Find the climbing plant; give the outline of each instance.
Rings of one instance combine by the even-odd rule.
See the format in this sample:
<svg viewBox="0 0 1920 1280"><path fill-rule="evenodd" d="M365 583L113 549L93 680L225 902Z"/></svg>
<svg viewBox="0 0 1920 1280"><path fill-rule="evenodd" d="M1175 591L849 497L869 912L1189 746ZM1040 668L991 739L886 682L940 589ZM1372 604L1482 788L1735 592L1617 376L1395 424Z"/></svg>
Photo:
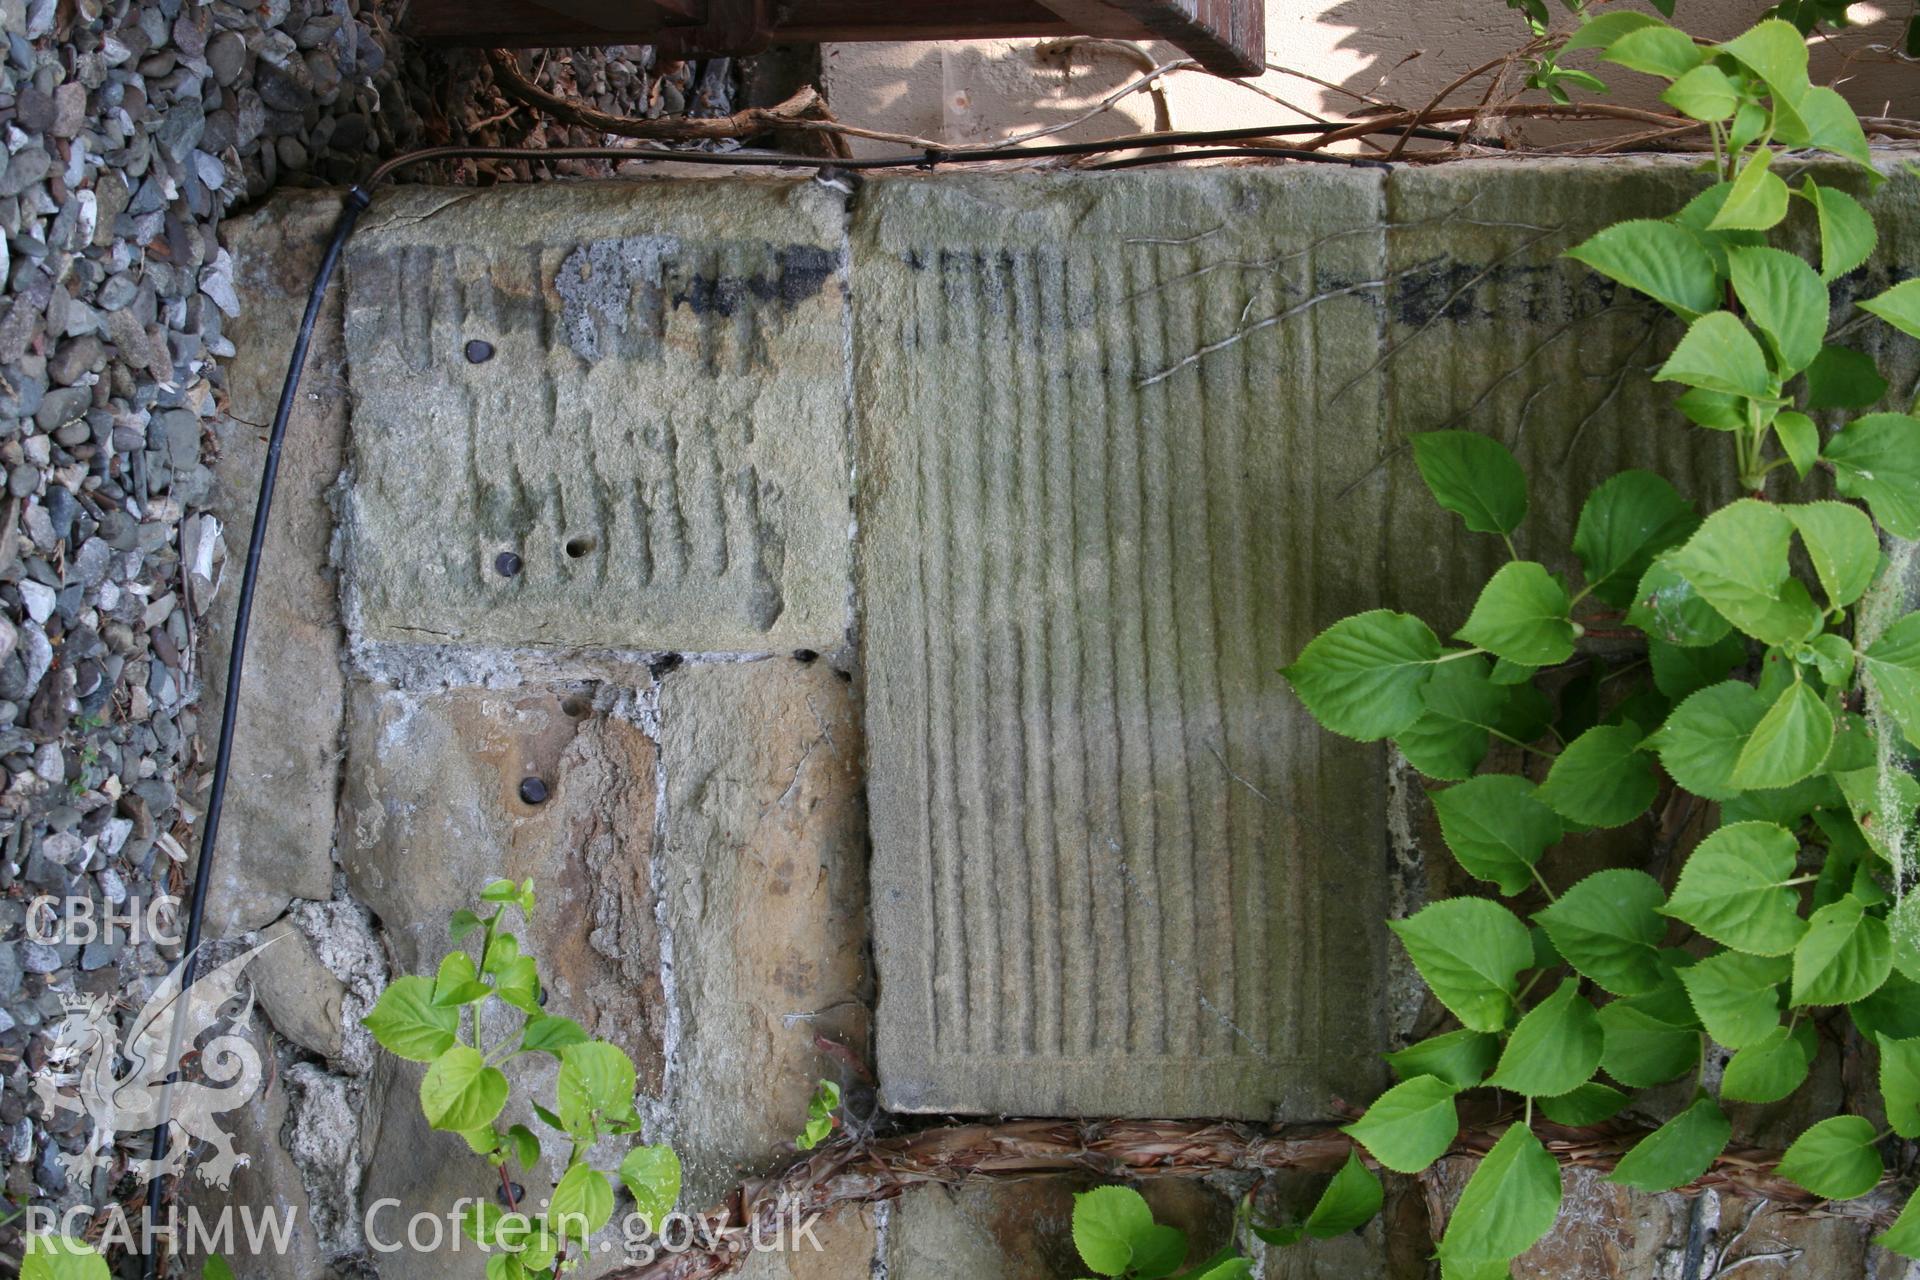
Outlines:
<svg viewBox="0 0 1920 1280"><path fill-rule="evenodd" d="M1653 379L1677 385L1676 415L1724 437L1741 496L1705 514L1662 475L1631 469L1604 481L1584 502L1563 572L1518 552L1529 504L1523 468L1493 437L1454 430L1415 436L1412 458L1436 501L1508 552L1447 642L1421 618L1381 609L1341 620L1311 641L1284 675L1326 729L1362 741L1388 740L1425 777L1447 848L1485 893L1439 900L1389 925L1456 1027L1386 1057L1398 1080L1346 1130L1377 1164L1411 1175L1427 1168L1454 1144L1462 1092L1489 1088L1522 1100L1462 1193L1438 1247L1448 1277L1499 1277L1554 1224L1563 1194L1559 1165L1531 1128L1536 1115L1574 1127L1611 1118L1646 1088L1693 1075L1692 1100L1620 1159L1612 1180L1648 1192L1684 1186L1703 1175L1731 1138L1725 1103L1784 1100L1808 1079L1819 1021L1844 1012L1876 1054L1886 1126L1857 1113L1820 1120L1790 1143L1777 1174L1821 1198L1868 1194L1883 1179L1882 1141L1920 1136L1920 899L1909 895L1920 725L1920 615L1906 610L1910 539L1920 537L1920 417L1884 403L1889 386L1869 356L1833 341L1833 290L1874 252L1876 225L1858 199L1818 175L1788 173L1787 152L1822 152L1851 163L1866 184L1880 182L1856 116L1835 90L1810 84L1806 41L1794 23L1772 17L1724 44L1705 44L1648 13L1611 10L1587 18L1557 52L1597 49L1604 63L1665 80L1664 102L1707 128L1714 183L1670 216L1608 226L1569 256L1673 312L1686 326ZM1708 809L1713 826L1667 882L1644 869L1605 869L1565 885L1554 852L1566 836L1633 823L1671 786ZM1920 338L1920 278L1858 302L1862 318ZM1877 1240L1897 1253L1920 1258L1920 1200ZM1644 642L1632 659L1582 640L1596 627ZM1797 208L1814 248L1803 258L1778 231Z"/></svg>
<svg viewBox="0 0 1920 1280"><path fill-rule="evenodd" d="M469 1200L461 1222L465 1233L487 1250L486 1280L522 1280L543 1274L556 1277L578 1266L587 1239L608 1222L614 1207L613 1179L590 1161L600 1139L636 1134L642 1126L635 1108L636 1068L619 1047L590 1037L576 1021L547 1012L536 961L502 922L510 906L530 921L535 905L533 884L496 880L480 894L484 915L464 908L453 913L449 929L456 946L440 963L435 977L407 975L391 983L363 1022L383 1047L400 1058L429 1064L419 1088L422 1109L431 1127L455 1133L499 1171L498 1199ZM571 1146L562 1173L546 1198L544 1212L528 1212L508 1169L513 1164L529 1175L541 1158L541 1141L526 1124L498 1125L511 1089L502 1064L527 1054L546 1054L559 1061L553 1105L531 1104L539 1121L566 1136ZM681 1164L671 1146L637 1145L628 1150L615 1171L650 1228L657 1228L673 1209L680 1193ZM489 1046L482 1034L499 1034L489 1010L504 1007L520 1020Z"/></svg>

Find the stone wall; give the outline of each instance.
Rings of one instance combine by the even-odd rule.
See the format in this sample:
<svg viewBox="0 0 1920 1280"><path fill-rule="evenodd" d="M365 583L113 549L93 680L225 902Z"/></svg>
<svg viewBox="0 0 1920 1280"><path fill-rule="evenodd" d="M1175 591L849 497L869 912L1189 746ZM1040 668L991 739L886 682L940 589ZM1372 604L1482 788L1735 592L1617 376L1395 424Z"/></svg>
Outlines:
<svg viewBox="0 0 1920 1280"><path fill-rule="evenodd" d="M1599 224L1674 208L1701 179L1678 161L1477 163L1391 173L1311 167L894 178L857 187L746 178L382 194L350 248L303 383L246 686L240 759L212 920L231 941L265 929L284 937L257 986L281 1068L247 1120L255 1165L215 1201L299 1203L312 1226L278 1274L303 1280L359 1264L398 1279L478 1274L473 1253L381 1252L360 1233L364 1209L390 1196L404 1213L487 1192L486 1167L418 1116L415 1068L376 1053L356 1022L388 976L437 963L447 915L493 875L534 878L543 904L534 934L557 1008L623 1045L638 1064L651 1137L682 1149L694 1206L786 1158L816 1077L847 1085L851 1124L892 1112L1327 1120L1380 1086L1378 1050L1428 1016L1379 922L1424 892L1429 821L1417 785L1380 752L1319 733L1276 674L1310 634L1336 617L1378 604L1419 610L1448 627L1493 554L1426 501L1403 445L1412 431L1464 424L1506 440L1535 477L1522 551L1552 558L1591 482L1628 464L1658 465L1704 500L1730 484L1713 440L1685 429L1645 378L1669 324L1558 255ZM1067 1179L922 1193L834 1218L818 1255L755 1260L749 1274L801 1277L1071 1276ZM260 431L333 200L289 194L226 229L246 304L218 489L228 527L244 527ZM1529 1263L1542 1275L1663 1276L1700 1216L1680 1198L1620 1195L1603 1213L1569 1215ZM1444 1169L1363 1234L1269 1259L1267 1276L1422 1275L1428 1226L1457 1186ZM1915 178L1899 176L1873 198L1896 222L1862 292L1920 265ZM1202 1251L1222 1235L1241 1182L1153 1188ZM1867 1266L1863 1233L1836 1219L1797 1246ZM1629 852L1634 831L1585 851L1600 866ZM1261 1193L1288 1205L1313 1183L1278 1178Z"/></svg>

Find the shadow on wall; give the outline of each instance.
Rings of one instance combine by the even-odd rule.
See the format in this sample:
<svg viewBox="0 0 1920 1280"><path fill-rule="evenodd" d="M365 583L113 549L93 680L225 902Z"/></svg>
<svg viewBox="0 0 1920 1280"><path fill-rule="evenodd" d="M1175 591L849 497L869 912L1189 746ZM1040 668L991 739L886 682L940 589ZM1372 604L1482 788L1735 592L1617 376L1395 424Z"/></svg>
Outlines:
<svg viewBox="0 0 1920 1280"><path fill-rule="evenodd" d="M846 121L953 144L1004 139L1037 128L1062 127L1060 138L1094 138L1155 128L1157 104L1145 93L1130 95L1110 111L1082 120L1108 95L1138 79L1149 66L1179 59L1180 51L1164 43L1083 42L1061 51L1045 40L994 40L944 43L832 44L823 47L824 82L836 112ZM1523 20L1497 0L1270 0L1266 14L1269 60L1326 83L1274 71L1251 83L1226 81L1192 71L1165 78L1165 113L1175 128L1203 128L1345 116L1368 97L1417 108L1456 76L1515 48L1526 38ZM1879 0L1850 10L1861 25L1813 42L1815 80L1837 83L1863 111L1920 116L1920 69L1884 52L1901 37L1909 0ZM1678 0L1677 19L1697 35L1723 39L1752 24L1767 7L1765 0ZM1656 86L1648 77L1615 70L1615 103L1657 107ZM1536 125L1519 135L1529 141L1568 137L1565 126L1551 136ZM894 143L855 144L863 155L894 150Z"/></svg>
<svg viewBox="0 0 1920 1280"><path fill-rule="evenodd" d="M1296 27L1304 20L1338 34L1326 48L1330 60L1347 69L1338 81L1349 92L1411 108L1423 106L1455 77L1512 51L1526 36L1524 20L1498 0L1342 0L1334 4L1282 0L1268 5L1270 57L1288 63L1283 23ZM1863 114L1920 115L1920 68L1891 54L1902 38L1909 11L1908 0L1854 4L1848 12L1856 26L1819 35L1811 44L1811 78L1840 88ZM1692 35L1715 40L1731 38L1759 19L1770 5L1764 0L1676 0L1674 20ZM1597 100L1660 110L1659 81L1604 64L1590 54L1570 59L1568 65L1593 67L1615 90ZM1588 132L1600 137L1613 130L1606 126L1573 127L1535 122L1516 127L1516 136L1528 142L1561 141ZM1518 95L1524 88L1524 69L1508 70L1496 96ZM1352 104L1338 94L1322 91L1321 104L1329 114L1345 112ZM1482 78L1461 99L1468 103L1479 101L1491 82ZM1555 1L1556 22L1566 20ZM1627 7L1652 8L1642 0Z"/></svg>

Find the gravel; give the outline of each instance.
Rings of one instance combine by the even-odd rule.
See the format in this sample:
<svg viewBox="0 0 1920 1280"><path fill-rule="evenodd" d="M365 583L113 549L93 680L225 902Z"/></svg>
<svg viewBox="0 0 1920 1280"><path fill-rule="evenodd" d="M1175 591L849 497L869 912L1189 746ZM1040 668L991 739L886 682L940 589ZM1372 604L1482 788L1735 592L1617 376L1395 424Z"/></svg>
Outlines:
<svg viewBox="0 0 1920 1280"><path fill-rule="evenodd" d="M224 410L225 327L240 307L218 221L281 184L341 184L363 176L379 156L446 142L547 146L607 141L533 118L498 96L478 52L424 55L394 33L395 0L67 0L0 0L0 385L0 1009L0 1223L30 1202L60 1207L136 1191L123 1148L99 1178L67 1180L57 1157L84 1145L88 1122L67 1112L43 1117L30 1089L67 996L115 994L125 1019L178 950L114 934L66 943L29 938L27 902L44 894L90 898L98 909L141 912L157 893L181 893L196 840L214 726L202 720L196 640L214 592L185 591L182 540L222 534L199 509L209 491L211 427ZM624 114L661 115L694 100L704 113L726 112L736 77L724 61L656 66L645 48L539 54L527 63L546 87ZM604 172L603 165L458 162L408 173L415 180L479 183ZM238 570L237 545L216 542L216 562ZM18 1251L5 1226L0 1249Z"/></svg>

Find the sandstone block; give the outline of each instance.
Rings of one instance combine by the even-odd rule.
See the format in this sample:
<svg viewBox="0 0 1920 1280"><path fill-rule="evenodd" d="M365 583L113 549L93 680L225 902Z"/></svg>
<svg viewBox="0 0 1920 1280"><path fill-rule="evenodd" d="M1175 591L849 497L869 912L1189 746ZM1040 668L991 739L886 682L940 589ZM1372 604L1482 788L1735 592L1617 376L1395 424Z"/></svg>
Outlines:
<svg viewBox="0 0 1920 1280"><path fill-rule="evenodd" d="M261 1005L277 1031L291 1041L325 1058L339 1058L343 1044L343 1004L346 986L323 966L304 934L288 920L282 918L261 933L261 944L267 944L249 967L249 975Z"/></svg>
<svg viewBox="0 0 1920 1280"><path fill-rule="evenodd" d="M816 183L728 182L597 184L494 192L394 191L383 196L349 251L345 325L355 393L352 487L345 506L348 582L356 625L373 639L635 649L770 650L833 645L845 629L848 535L841 198ZM502 554L519 558L511 575L497 569Z"/></svg>
<svg viewBox="0 0 1920 1280"><path fill-rule="evenodd" d="M1377 1079L1386 881L1379 754L1322 734L1301 711L1277 673L1321 624L1378 602L1388 514L1379 490L1342 497L1328 477L1363 475L1388 446L1378 397L1331 403L1339 389L1366 376L1380 345L1384 193L1377 174L1343 171L1210 171L1012 181L969 177L876 184L856 213L856 392L861 414L861 532L882 1095L894 1110L1075 1114L1295 1116L1323 1113L1333 1095L1364 1096Z"/></svg>
<svg viewBox="0 0 1920 1280"><path fill-rule="evenodd" d="M283 913L292 899L328 899L332 891L332 840L338 784L344 680L340 663L343 639L336 586L328 563L334 520L325 497L343 467L348 402L338 289L323 304L288 430L258 588L221 839L206 921L214 938L264 927ZM222 234L233 256L241 311L227 330L239 354L227 365L229 415L218 425L219 455L208 505L223 524L227 550L225 578L201 634L198 665L206 683L202 718L208 751L222 711L234 607L271 422L307 293L340 206L332 193L285 194L268 208L223 223Z"/></svg>
<svg viewBox="0 0 1920 1280"><path fill-rule="evenodd" d="M687 1166L687 1203L704 1208L745 1175L767 1171L804 1123L808 1098L820 1077L851 1084L814 1043L824 1035L866 1056L868 996L860 724L848 684L823 662L802 663L783 657L748 663L702 664L667 675L660 693L660 753L667 787L661 882L674 962L674 999L679 1028L672 1081L664 1109L672 1140Z"/></svg>

